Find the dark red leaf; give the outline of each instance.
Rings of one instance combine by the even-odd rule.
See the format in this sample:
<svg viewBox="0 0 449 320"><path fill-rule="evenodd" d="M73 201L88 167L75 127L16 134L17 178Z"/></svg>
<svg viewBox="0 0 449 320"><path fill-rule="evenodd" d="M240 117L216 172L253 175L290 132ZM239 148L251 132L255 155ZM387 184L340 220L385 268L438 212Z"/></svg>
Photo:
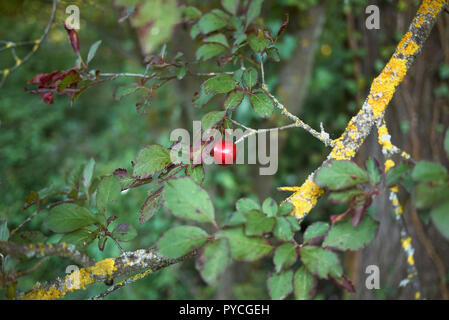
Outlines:
<svg viewBox="0 0 449 320"><path fill-rule="evenodd" d="M45 92L40 94L42 101L48 104L53 104L53 93L51 92Z"/></svg>
<svg viewBox="0 0 449 320"><path fill-rule="evenodd" d="M80 54L80 49L78 35L76 31L76 30L70 28L65 24L64 23L64 28L65 28L68 34L71 45L75 53L79 56Z"/></svg>

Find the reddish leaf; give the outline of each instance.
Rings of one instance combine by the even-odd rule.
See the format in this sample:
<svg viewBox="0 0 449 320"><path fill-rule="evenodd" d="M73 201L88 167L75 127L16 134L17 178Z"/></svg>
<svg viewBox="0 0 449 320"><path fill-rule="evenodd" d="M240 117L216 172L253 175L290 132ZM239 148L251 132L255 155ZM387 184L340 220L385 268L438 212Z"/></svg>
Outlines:
<svg viewBox="0 0 449 320"><path fill-rule="evenodd" d="M78 35L76 31L77 30L71 29L65 24L64 23L64 28L65 28L68 34L71 45L75 53L79 56L80 54L80 49Z"/></svg>
<svg viewBox="0 0 449 320"><path fill-rule="evenodd" d="M284 17L283 23L276 36L276 41L277 41L279 36L284 32L288 25L289 21L289 15L287 12Z"/></svg>
<svg viewBox="0 0 449 320"><path fill-rule="evenodd" d="M48 104L53 104L53 93L51 92L45 92L40 94L42 101Z"/></svg>

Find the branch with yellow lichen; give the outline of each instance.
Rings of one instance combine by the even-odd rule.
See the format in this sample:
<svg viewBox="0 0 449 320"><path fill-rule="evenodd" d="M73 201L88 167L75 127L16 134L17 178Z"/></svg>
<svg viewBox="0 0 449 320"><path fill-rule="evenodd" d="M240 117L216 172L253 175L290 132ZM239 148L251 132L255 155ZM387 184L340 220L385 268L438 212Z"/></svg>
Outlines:
<svg viewBox="0 0 449 320"><path fill-rule="evenodd" d="M396 90L417 57L437 20L438 16L448 4L448 0L423 0L421 5L407 32L398 45L393 55L378 77L373 80L369 94L358 114L351 119L342 135L333 141L333 149L321 166L322 168L329 160L349 160L353 158L374 126L382 123L386 109ZM318 187L313 180L317 168L307 179L302 186L280 187L279 190L295 192L285 200L291 202L294 208L292 212L299 221L303 220L316 204L319 198L324 194L324 190Z"/></svg>
<svg viewBox="0 0 449 320"><path fill-rule="evenodd" d="M38 258L52 256L66 257L78 264L85 267L91 266L95 263L88 255L76 249L75 245L64 243L55 244L45 243L30 244L26 243L17 243L5 241L0 241L0 253L17 257Z"/></svg>
<svg viewBox="0 0 449 320"><path fill-rule="evenodd" d="M182 261L195 255L195 250L177 259L169 259L161 255L153 248L141 249L131 252L127 252L116 258L108 258L100 261L91 266L79 269L75 271L63 278L59 278L42 284L38 283L31 288L28 292L20 294L18 299L29 299L46 300L63 298L68 293L86 289L86 287L94 283L117 278L145 270L144 275L148 274ZM118 286L121 287L125 284L119 283Z"/></svg>

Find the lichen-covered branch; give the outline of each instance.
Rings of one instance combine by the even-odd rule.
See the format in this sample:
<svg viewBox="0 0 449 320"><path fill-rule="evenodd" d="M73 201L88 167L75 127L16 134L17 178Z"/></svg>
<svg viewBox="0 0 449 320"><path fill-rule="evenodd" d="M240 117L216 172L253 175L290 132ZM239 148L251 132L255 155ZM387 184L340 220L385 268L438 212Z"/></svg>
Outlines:
<svg viewBox="0 0 449 320"><path fill-rule="evenodd" d="M38 283L26 293L20 295L20 299L36 299L41 300L58 299L62 298L68 293L86 288L90 284L120 277L125 275L129 275L142 270L146 270L146 274L153 272L184 260L195 255L196 251L192 251L186 255L176 259L169 259L162 256L153 248L141 249L126 253L116 258L108 258L100 261L89 267L82 268L79 270L75 271L63 278L57 278L56 280L48 282L42 284Z"/></svg>
<svg viewBox="0 0 449 320"><path fill-rule="evenodd" d="M95 262L86 254L76 249L75 245L64 243L55 244L45 243L30 244L26 243L17 243L5 241L0 241L0 253L17 257L38 258L52 256L66 257L78 264L85 267L92 266Z"/></svg>
<svg viewBox="0 0 449 320"><path fill-rule="evenodd" d="M444 6L448 4L448 0L423 0L421 5L407 32L398 45L392 57L377 78L372 82L369 94L358 114L351 119L342 135L337 139L333 141L334 146L326 161L322 162L324 166L328 160L349 160L353 158L374 126L382 123L385 111L397 88L404 78L423 46L437 20L438 16L443 10ZM285 200L291 202L295 208L292 213L301 222L316 204L318 199L323 195L324 191L315 184L313 180L314 172L307 179L302 186L286 187L278 188L282 190L295 192Z"/></svg>

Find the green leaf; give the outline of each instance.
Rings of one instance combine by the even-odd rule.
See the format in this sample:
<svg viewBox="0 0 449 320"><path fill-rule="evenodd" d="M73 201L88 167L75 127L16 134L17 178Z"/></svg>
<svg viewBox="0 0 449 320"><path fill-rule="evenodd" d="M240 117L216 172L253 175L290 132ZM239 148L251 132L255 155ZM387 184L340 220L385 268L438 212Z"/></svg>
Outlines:
<svg viewBox="0 0 449 320"><path fill-rule="evenodd" d="M0 222L0 241L7 241L9 237L10 233L8 228L7 226L7 222L6 220L2 222Z"/></svg>
<svg viewBox="0 0 449 320"><path fill-rule="evenodd" d="M219 44L209 43L205 43L207 44L202 45L197 49L196 54L196 59L205 61L210 59L216 56L225 51L227 51L225 47Z"/></svg>
<svg viewBox="0 0 449 320"><path fill-rule="evenodd" d="M289 241L293 239L293 231L292 233L291 225L286 218L282 217L276 217L276 224L274 228L273 232L276 237L282 241Z"/></svg>
<svg viewBox="0 0 449 320"><path fill-rule="evenodd" d="M264 118L270 117L272 114L274 110L274 104L270 97L266 94L262 92L258 92L251 95L250 96L250 102L255 112L260 116Z"/></svg>
<svg viewBox="0 0 449 320"><path fill-rule="evenodd" d="M442 235L448 239L449 239L449 202L447 202L435 208L431 211L431 217L434 224L441 233Z"/></svg>
<svg viewBox="0 0 449 320"><path fill-rule="evenodd" d="M203 39L203 42L208 43L217 43L223 45L223 46L228 48L229 46L227 39L225 35L221 33L220 33L209 36Z"/></svg>
<svg viewBox="0 0 449 320"><path fill-rule="evenodd" d="M246 69L244 70L243 75L243 80L246 86L250 89L256 85L258 80L258 74L257 70L251 67L252 68Z"/></svg>
<svg viewBox="0 0 449 320"><path fill-rule="evenodd" d="M337 256L334 252L324 249L320 247L312 246L305 246L300 249L300 254L302 261L309 272L323 279L328 279L330 275L330 277L336 278L340 278L343 272L341 267L340 262Z"/></svg>
<svg viewBox="0 0 449 320"><path fill-rule="evenodd" d="M203 166L201 165L197 165L192 168L192 167L191 163L187 168L186 175L190 176L194 181L200 185L201 185L204 180L205 175Z"/></svg>
<svg viewBox="0 0 449 320"><path fill-rule="evenodd" d="M119 180L114 176L109 176L102 179L99 185L97 190L96 203L97 207L100 212L106 210L107 205L112 203L118 200L121 192L121 186Z"/></svg>
<svg viewBox="0 0 449 320"><path fill-rule="evenodd" d="M187 67L184 65L180 66L182 67L177 68L176 73L177 79L180 80L184 78L186 74L187 70Z"/></svg>
<svg viewBox="0 0 449 320"><path fill-rule="evenodd" d="M159 211L162 206L162 198L160 193L158 196L152 197L150 196L145 202L142 206L140 210L140 216L139 220L141 224L143 224L150 219Z"/></svg>
<svg viewBox="0 0 449 320"><path fill-rule="evenodd" d="M195 39L201 32L199 26L199 24L198 23L194 23L191 27L190 34L189 32L191 39Z"/></svg>
<svg viewBox="0 0 449 320"><path fill-rule="evenodd" d="M201 87L200 92L195 94L193 101L193 102L197 107L201 107L209 102L211 98L216 94L212 92L206 92L205 88L204 90L204 85L201 85Z"/></svg>
<svg viewBox="0 0 449 320"><path fill-rule="evenodd" d="M272 300L281 300L287 297L293 290L293 270L288 270L278 274L275 273L270 275L267 281L268 291L270 296Z"/></svg>
<svg viewBox="0 0 449 320"><path fill-rule="evenodd" d="M227 216L224 226L232 226L241 225L245 223L246 223L247 219L245 215L241 212L234 212Z"/></svg>
<svg viewBox="0 0 449 320"><path fill-rule="evenodd" d="M202 128L205 132L208 129L212 128L214 125L222 121L225 116L226 112L224 111L211 111L203 116L202 121Z"/></svg>
<svg viewBox="0 0 449 320"><path fill-rule="evenodd" d="M62 91L74 83L77 83L81 81L82 79L78 72L74 70L72 70L66 74L63 79L60 80L60 82L57 87L58 92L60 92Z"/></svg>
<svg viewBox="0 0 449 320"><path fill-rule="evenodd" d="M271 232L272 231L276 221L274 218L268 218L261 212L257 210L251 210L247 215L246 219L247 221L245 231L246 235L251 236L261 236L265 233Z"/></svg>
<svg viewBox="0 0 449 320"><path fill-rule="evenodd" d="M316 285L316 278L311 274L307 270L303 265L295 272L294 279L294 295L297 300L307 300L312 299L313 295L313 291Z"/></svg>
<svg viewBox="0 0 449 320"><path fill-rule="evenodd" d="M283 216L288 215L293 211L293 206L292 204L288 202L283 202L285 203L281 203L279 207L279 215Z"/></svg>
<svg viewBox="0 0 449 320"><path fill-rule="evenodd" d="M119 241L130 241L134 239L137 235L137 230L132 226L128 224L118 224L112 232L112 237Z"/></svg>
<svg viewBox="0 0 449 320"><path fill-rule="evenodd" d="M422 209L441 204L443 202L449 198L449 186L445 183L438 184L434 185L430 183L426 182L422 182L417 185L413 191L414 201L417 208Z"/></svg>
<svg viewBox="0 0 449 320"><path fill-rule="evenodd" d="M278 49L275 47L271 47L266 50L268 57L272 59L272 60L276 62L280 62L280 55Z"/></svg>
<svg viewBox="0 0 449 320"><path fill-rule="evenodd" d="M221 3L224 9L230 13L234 15L236 15L240 0L221 0Z"/></svg>
<svg viewBox="0 0 449 320"><path fill-rule="evenodd" d="M277 248L274 254L273 260L275 265L276 272L279 273L281 270L286 269L290 267L297 261L298 257L298 255L296 249L296 245L292 243L285 243L287 244L283 244Z"/></svg>
<svg viewBox="0 0 449 320"><path fill-rule="evenodd" d="M204 190L189 177L184 177L167 181L166 186L163 191L163 195L166 202L165 205L175 216L189 220L200 222L214 222L214 208L207 192Z"/></svg>
<svg viewBox="0 0 449 320"><path fill-rule="evenodd" d="M196 268L200 273L205 282L211 285L215 285L218 281L218 277L224 272L228 265L230 261L229 256L229 250L228 245L225 240L219 240L217 241L209 242L203 247L200 254L196 260Z"/></svg>
<svg viewBox="0 0 449 320"><path fill-rule="evenodd" d="M96 237L95 233L87 229L83 228L69 233L64 234L64 236L60 239L59 243L67 243L72 244L76 246L76 248L81 249L85 247L94 241Z"/></svg>
<svg viewBox="0 0 449 320"><path fill-rule="evenodd" d="M226 110L231 109L233 110L239 106L242 102L244 97L244 93L241 91L236 90L229 92L224 102L224 106Z"/></svg>
<svg viewBox="0 0 449 320"><path fill-rule="evenodd" d="M378 169L376 166L373 158L369 158L366 162L366 164L365 164L367 169L368 177L371 183L375 184L379 183L380 179L380 174Z"/></svg>
<svg viewBox="0 0 449 320"><path fill-rule="evenodd" d="M204 34L206 34L220 29L225 27L227 24L227 22L217 15L209 12L209 13L204 14L200 19L198 23L200 31Z"/></svg>
<svg viewBox="0 0 449 320"><path fill-rule="evenodd" d="M291 215L290 216L286 216L285 219L290 223L291 229L293 232L301 230L300 229L299 221L295 218L297 217Z"/></svg>
<svg viewBox="0 0 449 320"><path fill-rule="evenodd" d="M168 230L157 242L157 247L160 253L164 256L168 258L178 258L188 253L192 250L199 247L206 242L209 237L207 232L198 227L190 226L179 226Z"/></svg>
<svg viewBox="0 0 449 320"><path fill-rule="evenodd" d="M354 227L349 219L345 220L345 221L334 224L328 233L323 243L323 247L327 247L338 248L344 250L352 250L354 251L362 248L373 240L379 223L367 215L360 223L357 227Z"/></svg>
<svg viewBox="0 0 449 320"><path fill-rule="evenodd" d="M87 190L88 190L91 183L94 171L95 165L95 160L92 158L90 158L90 159L84 167L83 172L83 177L82 179L84 188Z"/></svg>
<svg viewBox="0 0 449 320"><path fill-rule="evenodd" d="M45 242L47 238L41 231L35 230L23 230L25 231L20 231L15 233L9 240L9 241L19 243L41 243ZM3 240L2 239L1 235L0 234L0 240ZM0 228L1 229L1 225Z"/></svg>
<svg viewBox="0 0 449 320"><path fill-rule="evenodd" d="M70 203L66 203L55 207L51 210L50 214L47 218L46 223L48 227L54 232L59 233L64 233L73 231L80 228L88 226L93 224L98 223L97 217L87 209L78 205Z"/></svg>
<svg viewBox="0 0 449 320"><path fill-rule="evenodd" d="M245 214L252 210L259 210L261 209L259 204L255 201L249 198L240 198L236 203L236 207L237 211L241 212Z"/></svg>
<svg viewBox="0 0 449 320"><path fill-rule="evenodd" d="M347 203L356 196L361 195L362 193L363 192L355 188L345 190L341 191L337 191L330 193L328 199L331 201L342 204Z"/></svg>
<svg viewBox="0 0 449 320"><path fill-rule="evenodd" d="M248 37L248 43L252 50L256 51L257 52L262 52L270 45L270 41L266 38L264 37L263 32L259 32L259 35L251 34Z"/></svg>
<svg viewBox="0 0 449 320"><path fill-rule="evenodd" d="M221 93L226 93L235 89L236 83L232 75L231 75L223 73L209 79L204 83L204 87L206 91L206 92Z"/></svg>
<svg viewBox="0 0 449 320"><path fill-rule="evenodd" d="M246 26L247 26L255 19L260 15L262 6L263 0L251 0L251 2L248 8L247 14L246 17Z"/></svg>
<svg viewBox="0 0 449 320"><path fill-rule="evenodd" d="M446 132L444 140L444 148L446 152L447 157L449 158L449 128Z"/></svg>
<svg viewBox="0 0 449 320"><path fill-rule="evenodd" d="M92 44L88 52L87 60L87 64L94 58L98 49L102 42L102 40L99 40Z"/></svg>
<svg viewBox="0 0 449 320"><path fill-rule="evenodd" d="M137 155L133 170L133 176L137 178L142 179L148 178L154 174L164 169L171 161L170 154L166 149L159 145L150 145L141 149Z"/></svg>
<svg viewBox="0 0 449 320"><path fill-rule="evenodd" d="M277 213L278 207L278 203L277 205L276 201L271 198L267 198L263 203L262 207L262 211L269 217L275 217Z"/></svg>
<svg viewBox="0 0 449 320"><path fill-rule="evenodd" d="M135 92L141 88L136 86L135 84L131 84L129 85L123 85L119 86L114 90L113 95L114 100L119 101L124 97L134 93Z"/></svg>
<svg viewBox="0 0 449 320"><path fill-rule="evenodd" d="M318 171L314 179L318 186L328 188L332 190L336 190L353 186L359 184L368 182L368 174L364 170L359 167L353 162L344 160L340 161L334 160L319 170Z"/></svg>
<svg viewBox="0 0 449 320"><path fill-rule="evenodd" d="M183 11L185 21L186 20L191 20L198 19L202 16L202 12L198 9L197 8L192 6L187 6L189 7L185 7Z"/></svg>
<svg viewBox="0 0 449 320"><path fill-rule="evenodd" d="M306 230L304 234L303 240L304 244L312 239L323 236L329 229L329 224L324 222L316 222L309 226Z"/></svg>
<svg viewBox="0 0 449 320"><path fill-rule="evenodd" d="M231 254L231 257L236 260L250 261L254 261L263 257L271 252L273 248L266 240L258 237L248 237L245 235L242 227L235 227L228 229L222 230L216 233L216 238L226 238L229 242Z"/></svg>
<svg viewBox="0 0 449 320"><path fill-rule="evenodd" d="M391 169L386 173L386 187L390 187L396 184L400 181L400 179L404 177L412 167L411 165L403 162L400 162L400 163Z"/></svg>
<svg viewBox="0 0 449 320"><path fill-rule="evenodd" d="M414 181L431 182L436 180L440 180L447 179L447 169L442 166L438 163L426 161L419 161L416 165L412 172L412 177Z"/></svg>

